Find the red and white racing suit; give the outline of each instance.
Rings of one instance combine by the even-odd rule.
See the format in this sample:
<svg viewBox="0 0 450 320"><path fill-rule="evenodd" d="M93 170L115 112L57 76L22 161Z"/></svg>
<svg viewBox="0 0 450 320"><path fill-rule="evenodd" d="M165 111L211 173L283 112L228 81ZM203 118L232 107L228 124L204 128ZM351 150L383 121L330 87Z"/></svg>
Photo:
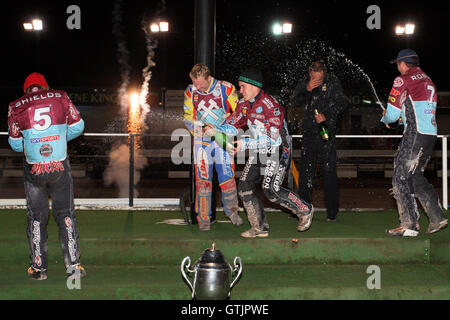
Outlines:
<svg viewBox="0 0 450 320"><path fill-rule="evenodd" d="M248 125L251 137L242 138L243 150L250 149L250 154L239 181L238 191L252 228L268 231L269 227L261 200L257 197L256 190L258 186L262 181L262 188L265 195L270 201L287 208L297 215L305 215L310 212L312 205L304 201L294 192L282 186L283 181L290 162L292 141L289 135L284 115L284 108L272 97L262 90L252 101L240 100L232 117L227 120L226 124L216 128L230 135L238 135L238 129Z"/></svg>
<svg viewBox="0 0 450 320"><path fill-rule="evenodd" d="M31 266L39 270L46 270L48 265L47 250L47 224L49 212L48 197L52 198L52 210L59 229L59 237L66 268L80 263L80 253L78 247L78 234L75 216L73 187L70 164L67 153L67 142L79 136L84 131L84 122L79 113L64 91L54 90L40 90L25 95L10 103L8 115L9 137L8 141L15 152L23 152L25 156L24 167L24 181L27 204L27 212L28 224L27 233L29 241Z"/></svg>
<svg viewBox="0 0 450 320"><path fill-rule="evenodd" d="M424 176L424 171L432 153L435 144L437 132L436 114L437 96L436 87L430 78L418 67L414 67L395 79L388 99L387 112L380 121L387 124L397 121L401 115L405 130L394 161L394 172L392 181L394 196L397 202L401 227L417 230L419 214L415 198L418 198L428 216L431 224L437 224L445 218L437 192Z"/></svg>

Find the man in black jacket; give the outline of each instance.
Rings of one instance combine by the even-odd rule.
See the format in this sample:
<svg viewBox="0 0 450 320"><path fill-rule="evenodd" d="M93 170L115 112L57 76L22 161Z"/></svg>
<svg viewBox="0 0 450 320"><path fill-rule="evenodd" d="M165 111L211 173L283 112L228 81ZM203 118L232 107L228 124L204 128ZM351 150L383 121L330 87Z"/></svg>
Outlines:
<svg viewBox="0 0 450 320"><path fill-rule="evenodd" d="M336 123L338 115L347 107L348 101L344 94L339 80L333 75L328 73L325 65L319 61L314 61L309 69L309 77L300 80L297 85L292 96L290 105L293 107L299 106L304 108L303 113L302 128L303 140L301 154L301 160L299 170L299 194L301 198L310 203L314 176L317 159L319 161L322 172L327 212L327 221L335 221L339 208L338 202L339 198L338 182L336 168L336 160L337 162L335 137L336 133ZM324 140L320 135L319 124L325 120L328 127L328 141ZM314 114L316 109L319 114Z"/></svg>

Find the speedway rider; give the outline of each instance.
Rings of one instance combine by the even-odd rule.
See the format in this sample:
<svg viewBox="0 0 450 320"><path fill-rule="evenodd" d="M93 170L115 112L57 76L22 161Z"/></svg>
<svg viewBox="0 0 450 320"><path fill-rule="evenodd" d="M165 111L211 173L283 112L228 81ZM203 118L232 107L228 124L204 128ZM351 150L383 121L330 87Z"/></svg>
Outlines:
<svg viewBox="0 0 450 320"><path fill-rule="evenodd" d="M64 91L50 89L44 76L35 72L27 77L23 86L25 95L9 104L8 120L9 134L8 142L14 151L23 152L25 156L24 167L24 183L27 202L27 220L28 224L27 233L29 241L31 266L28 270L28 274L32 279L43 280L47 279L48 256L47 233L47 224L49 212L49 195L52 200L52 211L59 229L59 239L62 250L67 275L75 274L75 277L83 277L86 273L84 269L80 264L80 254L78 246L78 230L75 216L73 186L70 163L67 152L67 142L81 135L84 129L84 122L78 111Z"/></svg>
<svg viewBox="0 0 450 320"><path fill-rule="evenodd" d="M434 233L447 226L448 221L439 202L438 194L434 188L423 175L426 166L431 156L435 144L437 133L436 111L437 99L437 90L431 79L419 66L419 59L417 53L410 49L403 49L398 54L397 58L390 63L397 63L397 69L402 74L395 79L390 93L387 107L384 111L381 121L387 125L396 121L401 117L405 125L403 136L394 160L394 172L392 180L394 197L397 202L400 224L398 228L386 230L386 234L393 236L417 236L419 232L419 212L415 198L418 198L429 220L429 226L426 233Z"/></svg>
<svg viewBox="0 0 450 320"><path fill-rule="evenodd" d="M228 116L235 110L238 97L234 86L229 82L217 80L211 76L209 68L203 64L195 64L189 75L193 83L186 88L184 95L184 121L186 126L194 136L194 148L195 182L196 186L195 207L199 229L205 231L210 230L212 192L213 188L213 166L216 169L221 190L223 207L225 214L236 227L244 223L238 214L238 202L233 159L226 150L221 147L212 139L212 135L208 134L206 125L219 126L223 124Z"/></svg>
<svg viewBox="0 0 450 320"><path fill-rule="evenodd" d="M262 90L263 84L263 77L260 71L251 67L242 73L238 80L240 91L243 97L238 103L235 113L229 118L225 124L215 129L233 136L238 134L238 129L247 125L252 137L246 137L235 142L236 146L231 153L249 149L251 151L239 182L239 195L243 202L252 229L242 232L241 236L246 238L265 237L269 236L269 225L266 218L263 205L256 193L257 186L262 182L262 188L265 195L269 200L289 209L299 217L298 231L307 231L311 225L313 214L313 206L303 200L292 191L281 186L291 158L291 148L292 142L288 132L284 114L284 108L278 104L274 98ZM261 175L261 169L264 170L264 176Z"/></svg>

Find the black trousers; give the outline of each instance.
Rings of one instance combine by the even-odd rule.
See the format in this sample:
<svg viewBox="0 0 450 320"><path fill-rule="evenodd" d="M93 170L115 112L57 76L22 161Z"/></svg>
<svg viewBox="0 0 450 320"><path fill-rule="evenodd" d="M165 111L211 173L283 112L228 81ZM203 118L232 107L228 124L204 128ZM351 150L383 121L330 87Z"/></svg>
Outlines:
<svg viewBox="0 0 450 320"><path fill-rule="evenodd" d="M245 166L239 181L238 190L239 195L243 202L251 227L269 231L269 227L264 210L264 206L255 191L262 182L262 188L265 195L270 201L278 204L290 210L295 214L300 215L309 213L312 206L301 198L291 190L281 187L290 161L290 150L286 147L275 148L272 154L259 153L251 152Z"/></svg>
<svg viewBox="0 0 450 320"><path fill-rule="evenodd" d="M327 142L323 142L317 131L312 135L304 134L301 152L301 157L299 169L299 194L301 198L310 203L312 202L311 196L313 185L313 181L317 163L319 163L323 179L324 191L327 213L328 218L335 218L339 210L339 191L336 166L337 159L336 150L336 145L334 137Z"/></svg>
<svg viewBox="0 0 450 320"><path fill-rule="evenodd" d="M24 181L27 204L27 219L28 223L27 234L29 242L30 256L30 263L35 269L46 270L48 265L47 225L49 214L49 204L48 199L50 195L52 202L52 211L59 230L59 239L66 268L79 263L80 254L78 246L78 232L77 223L75 217L73 187L70 164L68 158L66 160L45 165L42 164L32 165L25 162L24 169Z"/></svg>

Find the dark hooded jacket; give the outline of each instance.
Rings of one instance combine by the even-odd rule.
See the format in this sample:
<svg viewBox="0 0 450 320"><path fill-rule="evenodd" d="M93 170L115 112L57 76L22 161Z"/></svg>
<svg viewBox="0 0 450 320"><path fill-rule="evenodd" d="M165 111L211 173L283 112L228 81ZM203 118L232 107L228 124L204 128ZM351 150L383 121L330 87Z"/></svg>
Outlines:
<svg viewBox="0 0 450 320"><path fill-rule="evenodd" d="M306 89L307 84L310 80L308 76L299 81L293 93L290 103L290 107L299 107L303 108L302 130L302 134L306 136L318 136L319 129L315 119L314 109L318 109L319 113L325 114L326 122L330 131L330 135L334 139L336 132L336 124L338 115L348 106L348 100L344 93L339 80L333 74L326 74L323 83L309 92Z"/></svg>

